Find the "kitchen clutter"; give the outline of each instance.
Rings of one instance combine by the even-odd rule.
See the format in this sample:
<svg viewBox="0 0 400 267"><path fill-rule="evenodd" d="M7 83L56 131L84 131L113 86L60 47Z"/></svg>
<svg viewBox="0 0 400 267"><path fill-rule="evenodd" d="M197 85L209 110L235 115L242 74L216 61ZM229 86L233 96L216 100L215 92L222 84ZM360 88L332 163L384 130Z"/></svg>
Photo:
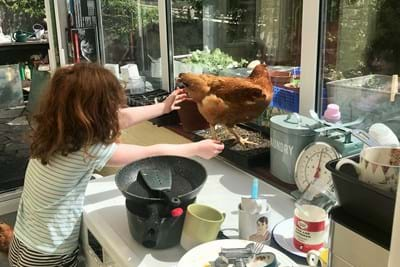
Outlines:
<svg viewBox="0 0 400 267"><path fill-rule="evenodd" d="M271 211L271 208L267 202L267 198L260 198L258 194L258 179L254 178L252 183L251 196L250 198L246 197L242 197L241 202L238 207L239 211L239 219L238 223L239 233L239 238L265 244L269 244L271 239L271 235L269 223L269 219Z"/></svg>
<svg viewBox="0 0 400 267"><path fill-rule="evenodd" d="M198 245L206 242L211 241L216 239L221 226L225 218L225 214L209 206L200 204L192 204L187 207L186 214L181 236L180 243L185 250L189 250L194 247Z"/></svg>
<svg viewBox="0 0 400 267"><path fill-rule="evenodd" d="M190 159L170 156L162 156L158 157L147 158L130 164L124 167L117 173L115 178L117 186L126 198L126 208L130 233L134 239L145 247L159 249L168 248L176 245L180 242L185 214L183 211L190 210L197 216L205 217L206 223L213 224L206 220L214 220L215 230L214 229L215 236L210 234L211 240L216 237L218 225L223 221L222 215L218 216L218 212L209 208L194 206L188 208L189 205L195 202L196 196L201 189L206 179L207 175L206 171L202 165L195 161ZM201 222L196 222L194 216L193 226L200 227ZM142 175L150 175L145 181ZM206 227L201 233L207 234ZM165 179L170 179L170 183L165 183ZM189 232L193 235L197 232ZM192 220L190 215L188 221Z"/></svg>

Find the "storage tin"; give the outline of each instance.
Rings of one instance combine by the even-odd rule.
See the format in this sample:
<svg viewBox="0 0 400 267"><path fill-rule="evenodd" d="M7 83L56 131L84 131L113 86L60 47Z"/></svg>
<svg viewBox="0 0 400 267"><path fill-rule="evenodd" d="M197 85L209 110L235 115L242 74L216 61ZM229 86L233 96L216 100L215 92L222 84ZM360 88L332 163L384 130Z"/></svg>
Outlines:
<svg viewBox="0 0 400 267"><path fill-rule="evenodd" d="M271 148L270 159L271 157L270 168L272 175L289 184L295 184L294 177L294 170L297 158L303 148L314 140L317 134L312 130L317 124L317 122L307 117L294 113L274 116L271 119L270 134Z"/></svg>

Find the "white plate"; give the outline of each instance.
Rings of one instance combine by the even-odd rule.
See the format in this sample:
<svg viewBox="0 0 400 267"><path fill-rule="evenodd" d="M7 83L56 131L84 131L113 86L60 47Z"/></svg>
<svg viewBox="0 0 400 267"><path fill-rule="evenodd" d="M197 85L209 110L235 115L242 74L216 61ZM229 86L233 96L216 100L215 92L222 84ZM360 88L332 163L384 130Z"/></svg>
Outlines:
<svg viewBox="0 0 400 267"><path fill-rule="evenodd" d="M220 240L216 240L205 243L197 246L185 253L178 263L177 267L204 267L208 262L213 261L218 257L218 254L221 250L221 248L239 248L244 247L248 244L253 242L247 240L233 239L224 239ZM287 256L281 252L269 246L265 245L263 251L264 252L270 252L274 253L279 264L278 266L285 267L290 267L298 265Z"/></svg>
<svg viewBox="0 0 400 267"><path fill-rule="evenodd" d="M301 257L306 258L307 254L299 250L294 246L293 241L294 225L293 218L292 218L285 220L276 225L274 229L273 230L273 236L275 240L282 248L291 253Z"/></svg>

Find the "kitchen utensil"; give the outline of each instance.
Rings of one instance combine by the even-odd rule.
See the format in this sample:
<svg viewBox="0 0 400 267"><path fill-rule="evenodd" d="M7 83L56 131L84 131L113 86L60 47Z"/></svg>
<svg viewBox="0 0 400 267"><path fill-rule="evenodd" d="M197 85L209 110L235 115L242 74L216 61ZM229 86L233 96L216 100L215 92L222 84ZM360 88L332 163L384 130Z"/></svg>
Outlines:
<svg viewBox="0 0 400 267"><path fill-rule="evenodd" d="M250 267L254 266L273 267L277 267L277 262L275 254L271 252L262 252L265 244L259 243L251 243L242 248L222 248L218 258L214 262L215 267L224 267L232 263L234 267Z"/></svg>
<svg viewBox="0 0 400 267"><path fill-rule="evenodd" d="M195 161L184 157L164 156L152 157L136 161L124 167L118 171L115 177L116 185L125 197L130 233L135 240L146 247L159 248L166 248L174 246L178 244L180 239L184 220L184 211L188 205L194 202L197 195L203 186L207 176L206 171L202 165ZM171 196L179 198L181 202L180 207L172 208L169 202L156 191L149 189L144 180L140 179L139 170L157 169L157 170L170 169L172 178Z"/></svg>
<svg viewBox="0 0 400 267"><path fill-rule="evenodd" d="M371 147L380 146L379 142L369 134L364 131L360 129L354 129L350 131L352 132L351 133L361 141L367 145Z"/></svg>
<svg viewBox="0 0 400 267"><path fill-rule="evenodd" d="M357 125L363 122L365 118L361 117L360 117L353 121L341 124L337 124L329 122L325 120L319 118L318 114L313 110L309 110L310 117L314 120L324 125L326 125L329 127L321 128L317 131L320 132L321 132L333 129L340 129L346 127Z"/></svg>
<svg viewBox="0 0 400 267"><path fill-rule="evenodd" d="M319 142L313 142L305 147L300 153L296 162L294 173L294 178L297 186L300 192L303 192L315 179L319 179L323 181L327 184L330 191L334 194L334 188L330 172L325 169L325 164L331 160L336 159L341 157L340 153L332 146L325 142L317 141Z"/></svg>
<svg viewBox="0 0 400 267"><path fill-rule="evenodd" d="M167 200L171 206L175 207L180 205L180 201L178 197L171 195L172 177L171 169L144 169L140 170L138 175L144 180L146 184L151 190L158 191L162 194L160 195Z"/></svg>
<svg viewBox="0 0 400 267"><path fill-rule="evenodd" d="M204 267L208 265L212 266L211 264L218 258L222 248L226 249L231 248L243 248L247 245L254 242L245 240L235 239L224 239L222 240L217 240L205 243L193 248L187 252L185 254L178 263L177 267ZM269 246L264 246L262 253L270 252L274 254L276 258L276 261L280 264L279 266L295 267L297 264L282 252Z"/></svg>

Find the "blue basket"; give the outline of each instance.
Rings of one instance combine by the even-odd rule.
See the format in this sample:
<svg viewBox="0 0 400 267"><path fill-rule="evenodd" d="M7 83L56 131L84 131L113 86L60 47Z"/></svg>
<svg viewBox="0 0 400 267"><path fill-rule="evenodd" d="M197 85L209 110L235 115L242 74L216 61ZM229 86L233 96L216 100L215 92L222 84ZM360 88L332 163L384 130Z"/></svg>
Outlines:
<svg viewBox="0 0 400 267"><path fill-rule="evenodd" d="M283 88L276 86L273 87L274 93L273 98L271 103L270 106L292 112L299 112L299 91L296 91Z"/></svg>

